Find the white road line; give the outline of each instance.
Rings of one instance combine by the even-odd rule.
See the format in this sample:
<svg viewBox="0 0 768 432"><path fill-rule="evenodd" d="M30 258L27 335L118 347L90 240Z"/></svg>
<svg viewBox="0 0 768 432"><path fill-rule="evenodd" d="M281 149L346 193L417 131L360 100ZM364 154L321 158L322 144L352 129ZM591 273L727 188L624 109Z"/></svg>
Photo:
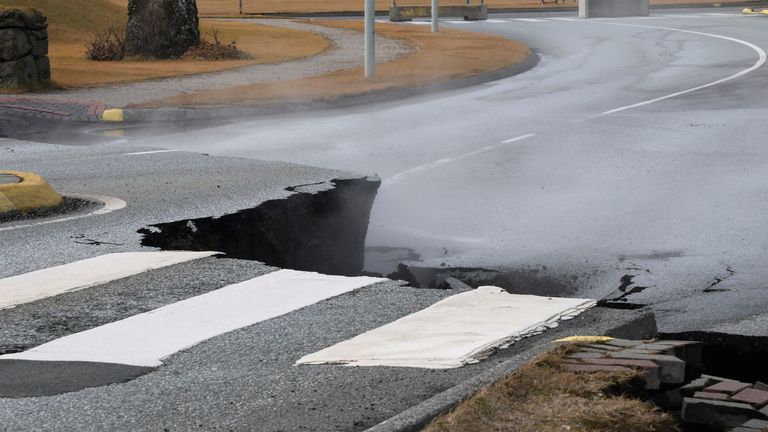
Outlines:
<svg viewBox="0 0 768 432"><path fill-rule="evenodd" d="M27 224L16 224L5 227L0 227L0 232L33 227L75 220L93 216L104 215L124 208L128 205L124 200L113 197L97 195L64 194L65 196L95 201L103 202L104 206L91 212L58 218L46 219Z"/></svg>
<svg viewBox="0 0 768 432"><path fill-rule="evenodd" d="M507 346L522 338L537 334L557 325L557 321L574 317L595 305L595 300L545 297L509 294L499 287L481 287L475 290L449 297L423 310L320 351L301 358L296 364L340 364L359 366L413 367L435 369L457 368L469 363L475 363L486 357L497 348Z"/></svg>
<svg viewBox="0 0 768 432"><path fill-rule="evenodd" d="M660 97L624 106L603 112L602 115L608 115L658 102L721 84L743 76L759 68L765 64L767 56L764 50L757 46L749 42L735 38L716 34L673 28L665 27L603 22L600 24L640 28L674 31L702 36L729 41L748 47L755 51L758 55L757 61L750 67L727 77L719 80L674 93Z"/></svg>
<svg viewBox="0 0 768 432"><path fill-rule="evenodd" d="M549 20L564 21L580 21L583 19L571 17L553 17L548 19L551 19Z"/></svg>
<svg viewBox="0 0 768 432"><path fill-rule="evenodd" d="M0 280L0 310L70 292L77 291L141 273L217 254L217 252L129 252L109 254L11 277Z"/></svg>
<svg viewBox="0 0 768 432"><path fill-rule="evenodd" d="M496 19L488 19L483 22L492 23L500 23L505 24L510 22L508 20ZM479 21L482 22L484 21Z"/></svg>
<svg viewBox="0 0 768 432"><path fill-rule="evenodd" d="M331 276L291 270L282 270L247 281L233 285L116 322L61 338L21 353L0 356L0 359L100 362L149 367L160 366L164 358L213 337L294 311L329 298L386 280L381 278Z"/></svg>
<svg viewBox="0 0 768 432"><path fill-rule="evenodd" d="M141 152L125 153L121 155L125 156L146 155L153 154L168 153L175 152L179 152L179 150L167 149L162 149L164 150L145 151Z"/></svg>
<svg viewBox="0 0 768 432"><path fill-rule="evenodd" d="M535 134L528 134L505 140L498 144L486 146L474 151L451 158L445 158L409 169L393 175L383 181L382 187L390 186L401 181L406 177L413 174L426 171L433 168L473 156L479 154L490 151L511 143L524 140L537 135Z"/></svg>

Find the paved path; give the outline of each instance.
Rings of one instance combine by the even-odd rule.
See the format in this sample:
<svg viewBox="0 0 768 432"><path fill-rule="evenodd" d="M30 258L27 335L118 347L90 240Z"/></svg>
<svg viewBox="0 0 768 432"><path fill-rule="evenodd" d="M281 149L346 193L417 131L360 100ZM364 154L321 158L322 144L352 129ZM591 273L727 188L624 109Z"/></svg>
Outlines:
<svg viewBox="0 0 768 432"><path fill-rule="evenodd" d="M318 55L298 60L274 64L264 64L217 72L100 87L60 91L12 97L0 98L0 111L20 112L45 117L66 118L78 120L92 120L98 118L106 107L121 107L200 91L274 81L299 79L363 66L363 38L361 32L307 24L289 20L259 19L239 21L312 32L323 36L331 42L331 48ZM377 62L382 63L394 60L408 54L411 50L407 43L394 39L377 36Z"/></svg>

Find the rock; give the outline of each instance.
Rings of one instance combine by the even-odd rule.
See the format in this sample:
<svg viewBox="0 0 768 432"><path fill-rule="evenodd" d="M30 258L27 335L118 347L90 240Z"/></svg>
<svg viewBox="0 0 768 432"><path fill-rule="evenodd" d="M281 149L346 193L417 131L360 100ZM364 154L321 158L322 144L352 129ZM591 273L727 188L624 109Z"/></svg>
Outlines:
<svg viewBox="0 0 768 432"><path fill-rule="evenodd" d="M49 58L47 56L45 57L35 58L35 64L38 76L38 81L41 83L45 83L51 80L51 70Z"/></svg>
<svg viewBox="0 0 768 432"><path fill-rule="evenodd" d="M18 28L34 30L43 30L47 28L47 18L39 11L32 9L27 9L11 8L9 9L0 10L0 28Z"/></svg>
<svg viewBox="0 0 768 432"><path fill-rule="evenodd" d="M162 59L177 58L181 56L192 47L200 45L200 38L198 12L195 0L128 0L128 23L125 36L126 54L130 56L137 56Z"/></svg>
<svg viewBox="0 0 768 432"><path fill-rule="evenodd" d="M10 61L0 62L0 88L26 88L39 84L34 58L30 55L21 59Z"/></svg>
<svg viewBox="0 0 768 432"><path fill-rule="evenodd" d="M30 40L32 48L32 55L35 57L43 57L48 55L49 49L49 44L47 39L38 39L33 37Z"/></svg>
<svg viewBox="0 0 768 432"><path fill-rule="evenodd" d="M0 61L6 61L17 60L30 55L33 47L25 32L21 29L17 28L5 28L0 30Z"/></svg>

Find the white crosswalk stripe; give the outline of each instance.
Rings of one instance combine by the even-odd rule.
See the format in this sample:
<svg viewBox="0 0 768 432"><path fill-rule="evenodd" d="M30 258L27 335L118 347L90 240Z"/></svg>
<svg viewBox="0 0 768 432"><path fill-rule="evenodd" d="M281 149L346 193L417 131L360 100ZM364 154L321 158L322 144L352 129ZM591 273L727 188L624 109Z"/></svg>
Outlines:
<svg viewBox="0 0 768 432"><path fill-rule="evenodd" d="M595 305L595 300L583 299L557 298L509 294L497 287L481 287L476 290L452 296L439 302L428 308L300 359L296 364L343 364L357 366L413 367L434 369L457 368L469 363L476 363L501 346L508 345L522 338L543 332L548 328L556 326L559 320L572 318Z"/></svg>
<svg viewBox="0 0 768 432"><path fill-rule="evenodd" d="M144 272L214 255L219 252L129 252L105 255L7 278L0 280L0 310L58 295L84 289Z"/></svg>
<svg viewBox="0 0 768 432"><path fill-rule="evenodd" d="M4 360L19 360L71 362L75 361L109 363L135 366L158 367L166 357L216 336L294 311L332 297L387 280L382 278L330 276L314 273L290 270L282 270L213 291L154 310L85 331L60 338L24 352L0 356Z"/></svg>

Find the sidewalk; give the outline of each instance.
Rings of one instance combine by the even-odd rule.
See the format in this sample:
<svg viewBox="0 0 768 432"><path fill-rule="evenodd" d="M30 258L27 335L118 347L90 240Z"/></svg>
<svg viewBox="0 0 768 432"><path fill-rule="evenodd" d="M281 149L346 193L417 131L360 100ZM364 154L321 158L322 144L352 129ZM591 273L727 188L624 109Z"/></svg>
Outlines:
<svg viewBox="0 0 768 432"><path fill-rule="evenodd" d="M304 59L277 64L259 65L226 71L92 88L87 88L0 97L0 112L10 112L49 118L86 121L98 121L106 108L118 108L164 98L207 90L277 81L298 79L351 69L362 66L363 38L357 31L308 24L287 20L253 19L240 21L313 32L321 35L331 41L331 48L322 54ZM403 41L377 36L377 63L384 63L406 56L412 49Z"/></svg>

